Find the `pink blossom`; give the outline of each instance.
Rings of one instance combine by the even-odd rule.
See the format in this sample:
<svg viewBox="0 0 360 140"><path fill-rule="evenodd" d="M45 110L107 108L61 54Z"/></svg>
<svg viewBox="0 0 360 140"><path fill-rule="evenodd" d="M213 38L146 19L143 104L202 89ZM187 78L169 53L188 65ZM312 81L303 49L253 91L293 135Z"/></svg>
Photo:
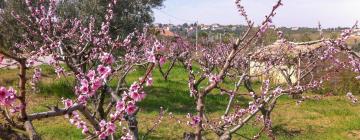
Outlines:
<svg viewBox="0 0 360 140"><path fill-rule="evenodd" d="M78 101L78 102L82 103L86 103L86 101L87 101L89 97L86 95L79 95L77 99Z"/></svg>
<svg viewBox="0 0 360 140"><path fill-rule="evenodd" d="M200 122L201 118L198 116L194 116L192 119L194 124L198 124Z"/></svg>
<svg viewBox="0 0 360 140"><path fill-rule="evenodd" d="M147 57L147 61L151 63L156 63L156 58L154 53L152 52L150 53L148 53Z"/></svg>
<svg viewBox="0 0 360 140"><path fill-rule="evenodd" d="M82 86L88 86L89 84L88 80L84 79L83 78L80 82Z"/></svg>
<svg viewBox="0 0 360 140"><path fill-rule="evenodd" d="M27 66L29 67L34 65L35 63L35 61L30 59L30 60L27 61Z"/></svg>
<svg viewBox="0 0 360 140"><path fill-rule="evenodd" d="M95 70L91 70L87 73L87 77L91 80L94 80L96 75L96 74Z"/></svg>
<svg viewBox="0 0 360 140"><path fill-rule="evenodd" d="M163 51L165 47L157 40L156 40L154 44L154 46L155 50L159 52L159 51Z"/></svg>
<svg viewBox="0 0 360 140"><path fill-rule="evenodd" d="M130 96L134 101L138 102L144 99L146 95L146 94L142 92L143 93L135 92L130 92Z"/></svg>
<svg viewBox="0 0 360 140"><path fill-rule="evenodd" d="M162 56L161 58L160 56L159 62L160 67L161 66L166 62L166 58Z"/></svg>
<svg viewBox="0 0 360 140"><path fill-rule="evenodd" d="M81 120L80 116L77 112L73 111L75 112L72 112L72 118L69 120L71 124L76 126L77 128L82 129L82 133L85 134L89 132L88 125L87 127L86 122Z"/></svg>
<svg viewBox="0 0 360 140"><path fill-rule="evenodd" d="M266 23L261 26L260 27L258 35L260 37L266 32L269 27L269 25L267 21Z"/></svg>
<svg viewBox="0 0 360 140"><path fill-rule="evenodd" d="M127 114L131 115L135 113L137 109L137 108L133 102L129 102L127 105L126 109L125 110Z"/></svg>
<svg viewBox="0 0 360 140"><path fill-rule="evenodd" d="M210 75L209 78L209 82L211 83L215 83L220 81L220 78L218 76L214 75Z"/></svg>
<svg viewBox="0 0 360 140"><path fill-rule="evenodd" d="M149 76L146 80L146 86L152 86L153 82L153 81L152 77Z"/></svg>
<svg viewBox="0 0 360 140"><path fill-rule="evenodd" d="M105 120L101 120L99 123L99 126L102 128L106 127L106 121Z"/></svg>
<svg viewBox="0 0 360 140"><path fill-rule="evenodd" d="M11 86L8 90L8 95L5 100L4 103L6 105L10 105L15 101L16 97L15 98L16 93L16 89L15 91Z"/></svg>
<svg viewBox="0 0 360 140"><path fill-rule="evenodd" d="M105 133L101 133L100 135L99 133L99 139L101 139L101 140L106 138L107 137Z"/></svg>
<svg viewBox="0 0 360 140"><path fill-rule="evenodd" d="M107 123L107 127L106 131L108 134L112 134L115 133L116 127L116 125L114 123L110 122Z"/></svg>
<svg viewBox="0 0 360 140"><path fill-rule="evenodd" d="M83 94L88 94L90 90L89 89L88 85L82 85L80 88L80 93Z"/></svg>
<svg viewBox="0 0 360 140"><path fill-rule="evenodd" d="M73 101L70 99L66 99L62 101L64 104L66 109L67 109L73 106Z"/></svg>
<svg viewBox="0 0 360 140"><path fill-rule="evenodd" d="M113 56L111 54L107 53L103 53L100 57L100 61L104 64L112 65L110 64L114 63L114 61L115 61Z"/></svg>
<svg viewBox="0 0 360 140"><path fill-rule="evenodd" d="M122 101L118 101L116 105L116 109L117 111L121 111L125 110L125 103Z"/></svg>
<svg viewBox="0 0 360 140"><path fill-rule="evenodd" d="M135 83L133 83L130 87L129 91L129 95L134 101L138 102L144 99L145 98L145 94L144 92L140 92L141 87L140 86L136 81Z"/></svg>
<svg viewBox="0 0 360 140"><path fill-rule="evenodd" d="M82 135L83 133L84 135L89 132L89 131L88 127L85 126L82 131Z"/></svg>
<svg viewBox="0 0 360 140"><path fill-rule="evenodd" d="M99 139L105 139L106 137L111 135L115 133L116 127L116 125L112 122L106 122L105 120L101 120L103 121L100 121L99 125L100 127L100 131L97 131L98 136L99 134Z"/></svg>
<svg viewBox="0 0 360 140"><path fill-rule="evenodd" d="M4 100L8 95L8 90L4 87L0 87L0 101Z"/></svg>
<svg viewBox="0 0 360 140"><path fill-rule="evenodd" d="M56 74L57 72L58 77L61 77L61 74L64 74L64 69L61 67L56 67L55 70Z"/></svg>
<svg viewBox="0 0 360 140"><path fill-rule="evenodd" d="M140 85L136 82L135 82L130 86L129 91L132 92L138 92L140 89Z"/></svg>
<svg viewBox="0 0 360 140"><path fill-rule="evenodd" d="M77 128L82 128L87 124L83 121L78 121L77 125L76 123Z"/></svg>
<svg viewBox="0 0 360 140"><path fill-rule="evenodd" d="M283 90L279 87L277 87L273 92L274 95L276 96L280 94L280 92L281 94Z"/></svg>
<svg viewBox="0 0 360 140"><path fill-rule="evenodd" d="M106 78L110 75L112 70L111 70L110 66L104 67L106 66L100 65L99 65L97 69L97 71L101 76L101 77L105 79Z"/></svg>
<svg viewBox="0 0 360 140"><path fill-rule="evenodd" d="M32 82L35 83L39 81L41 77L41 69L39 68L35 68L34 71L33 79Z"/></svg>
<svg viewBox="0 0 360 140"><path fill-rule="evenodd" d="M15 100L17 98L15 97L16 91L12 88L7 89L4 87L0 87L0 105L10 106Z"/></svg>
<svg viewBox="0 0 360 140"><path fill-rule="evenodd" d="M188 122L188 125L195 126L200 123L201 118L198 116L192 116L191 118L191 122Z"/></svg>
<svg viewBox="0 0 360 140"><path fill-rule="evenodd" d="M91 86L92 90L95 91L99 89L103 84L103 83L102 79L98 78L94 80Z"/></svg>

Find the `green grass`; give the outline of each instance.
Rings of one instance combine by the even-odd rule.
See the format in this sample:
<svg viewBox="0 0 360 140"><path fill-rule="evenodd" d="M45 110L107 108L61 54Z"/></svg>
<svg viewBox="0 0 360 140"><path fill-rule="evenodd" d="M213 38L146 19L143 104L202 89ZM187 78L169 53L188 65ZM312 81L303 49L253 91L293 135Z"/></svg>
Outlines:
<svg viewBox="0 0 360 140"><path fill-rule="evenodd" d="M273 123L273 131L276 135L277 139L284 140L292 139L297 140L325 140L329 139L350 140L360 138L360 106L351 104L344 96L333 96L318 100L308 100L297 106L295 101L288 97L281 97L272 115ZM164 107L169 112L173 112L176 118L180 118L181 121L186 122L185 117L187 113L195 113L195 108L194 99L190 97L187 88L187 74L180 66L176 66L169 76L169 81L164 81L158 71L154 71L153 75L154 79L154 86L146 88L147 98L138 105L142 108L139 114L139 120L140 134L144 134L147 129L152 126L153 121L155 121L160 107ZM56 79L50 68L43 68L46 74L39 87L40 93L36 94L30 93L29 100L29 112L39 112L48 110L47 105L61 104L60 97L73 98L73 79ZM57 117L53 119L46 119L34 121L35 127L45 140L69 140L76 140L84 138L79 130L75 127L69 124L68 119L61 117ZM183 133L187 131L192 131L193 128L177 123L177 120L165 117L157 130L148 137L148 139L155 140L162 139L166 140L177 139L181 139ZM218 91L215 91L206 98L206 110L211 118L217 117L223 112L227 102L228 97L225 95L220 95ZM253 137L262 125L251 120L250 125L246 125L234 135L234 139L248 139ZM0 82L5 85L12 85L16 84L16 71L12 70L0 70ZM131 73L127 79L129 85L140 77L146 71L140 70ZM244 107L249 102L247 98L240 97L236 99L236 104ZM218 139L215 135L206 131L204 136L208 139ZM268 139L264 134L260 139ZM111 86L117 84L113 80ZM245 92L244 88L239 90ZM2 81L13 81L11 82L1 82ZM258 84L253 86L259 86Z"/></svg>

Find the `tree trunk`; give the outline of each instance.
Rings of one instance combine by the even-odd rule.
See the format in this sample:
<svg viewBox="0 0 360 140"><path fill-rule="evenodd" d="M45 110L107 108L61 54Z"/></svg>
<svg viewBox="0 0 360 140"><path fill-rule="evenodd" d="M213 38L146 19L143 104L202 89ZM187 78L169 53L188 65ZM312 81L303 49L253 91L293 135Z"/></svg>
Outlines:
<svg viewBox="0 0 360 140"><path fill-rule="evenodd" d="M31 121L26 121L24 125L25 128L27 133L28 133L30 140L41 140L40 136L38 136L38 135L35 130L35 129L32 124Z"/></svg>
<svg viewBox="0 0 360 140"><path fill-rule="evenodd" d="M134 115L128 115L126 119L128 121L128 125L130 130L133 137L133 140L139 140L138 127L138 123L136 118L136 114L132 114Z"/></svg>
<svg viewBox="0 0 360 140"><path fill-rule="evenodd" d="M21 103L22 109L21 107L20 114L22 116L20 116L22 120L26 120L27 119L26 108L27 104L26 103L26 81L27 83L26 74L26 59L21 59L19 62L20 67L19 80L19 84L20 96L18 97Z"/></svg>
<svg viewBox="0 0 360 140"><path fill-rule="evenodd" d="M195 140L195 134L190 132L185 132L183 135L184 140Z"/></svg>
<svg viewBox="0 0 360 140"><path fill-rule="evenodd" d="M41 139L36 132L35 129L32 124L31 121L28 120L27 116L26 107L27 109L26 96L26 81L27 83L26 72L27 69L26 64L26 59L21 59L18 61L20 66L19 81L19 85L20 95L18 98L20 101L22 107L20 110L20 117L23 122L24 120L24 125L25 129L29 136L30 140L39 140Z"/></svg>
<svg viewBox="0 0 360 140"><path fill-rule="evenodd" d="M205 102L204 97L205 97L203 92L200 92L198 97L197 100L197 107L196 107L198 114L197 114L199 118L199 121L197 125L196 124L195 136L195 140L200 140L202 139L202 135L203 127L202 128L203 123L202 118L204 114L204 107Z"/></svg>

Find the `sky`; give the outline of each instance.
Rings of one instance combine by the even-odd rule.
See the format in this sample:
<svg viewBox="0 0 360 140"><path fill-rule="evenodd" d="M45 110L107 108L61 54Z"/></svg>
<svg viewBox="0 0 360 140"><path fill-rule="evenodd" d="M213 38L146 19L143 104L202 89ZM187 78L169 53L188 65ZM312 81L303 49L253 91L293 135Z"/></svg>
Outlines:
<svg viewBox="0 0 360 140"><path fill-rule="evenodd" d="M317 27L319 21L324 28L337 27L351 27L358 19L360 23L360 0L283 0L284 5L278 9L277 14L273 20L276 26L297 27ZM224 24L245 24L243 19L239 14L234 3L234 0L165 0L164 6L158 9L154 9L155 23L169 23L176 24L191 23L197 21L201 24L211 24L215 23ZM276 0L241 0L250 18L259 26L265 15L269 13L276 2Z"/></svg>

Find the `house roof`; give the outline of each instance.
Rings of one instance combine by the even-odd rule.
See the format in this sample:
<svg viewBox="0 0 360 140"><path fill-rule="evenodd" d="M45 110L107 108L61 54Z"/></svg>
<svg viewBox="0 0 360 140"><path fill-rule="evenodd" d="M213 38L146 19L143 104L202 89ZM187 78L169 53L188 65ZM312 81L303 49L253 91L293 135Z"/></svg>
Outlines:
<svg viewBox="0 0 360 140"><path fill-rule="evenodd" d="M157 28L159 29L156 29L159 33L161 36L170 37L176 37L177 35L171 31L167 29L161 28Z"/></svg>
<svg viewBox="0 0 360 140"><path fill-rule="evenodd" d="M322 40L318 40L314 41L297 43L293 42L290 42L287 44L282 43L281 40L277 40L276 42L270 45L266 46L262 48L253 55L253 58L262 60L275 55L275 56L286 55L295 57L299 55L300 54L307 53L322 47Z"/></svg>

